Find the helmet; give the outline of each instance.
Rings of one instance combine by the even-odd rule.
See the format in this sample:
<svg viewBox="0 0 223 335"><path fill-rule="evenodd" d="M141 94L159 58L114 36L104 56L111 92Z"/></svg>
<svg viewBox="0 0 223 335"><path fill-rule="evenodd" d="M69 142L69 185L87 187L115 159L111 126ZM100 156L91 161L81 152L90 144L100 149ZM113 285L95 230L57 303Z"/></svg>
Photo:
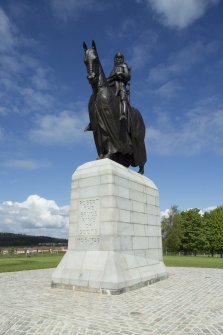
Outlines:
<svg viewBox="0 0 223 335"><path fill-rule="evenodd" d="M121 52L117 52L115 55L114 59L115 65L120 64L124 62L124 57L122 53Z"/></svg>

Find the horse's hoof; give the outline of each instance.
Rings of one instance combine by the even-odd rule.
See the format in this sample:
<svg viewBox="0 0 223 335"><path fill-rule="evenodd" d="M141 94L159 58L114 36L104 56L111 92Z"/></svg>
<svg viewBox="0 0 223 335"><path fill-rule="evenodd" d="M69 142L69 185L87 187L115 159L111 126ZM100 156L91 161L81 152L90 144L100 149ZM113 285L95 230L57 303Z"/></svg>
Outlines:
<svg viewBox="0 0 223 335"><path fill-rule="evenodd" d="M88 131L92 131L91 123L87 124L89 125L84 129L84 132Z"/></svg>
<svg viewBox="0 0 223 335"><path fill-rule="evenodd" d="M138 173L142 175L144 174L144 168L145 167L141 166L140 165Z"/></svg>
<svg viewBox="0 0 223 335"><path fill-rule="evenodd" d="M107 153L107 154L103 156L103 158L107 158L112 159L112 154L111 153Z"/></svg>
<svg viewBox="0 0 223 335"><path fill-rule="evenodd" d="M105 157L103 156L105 155L101 154L95 159L98 160L103 159Z"/></svg>

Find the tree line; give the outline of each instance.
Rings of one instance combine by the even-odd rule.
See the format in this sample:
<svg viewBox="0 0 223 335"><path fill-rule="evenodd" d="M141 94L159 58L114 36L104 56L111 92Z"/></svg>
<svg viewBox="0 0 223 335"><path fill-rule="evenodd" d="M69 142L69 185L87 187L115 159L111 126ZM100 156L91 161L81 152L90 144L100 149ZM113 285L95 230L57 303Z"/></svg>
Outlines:
<svg viewBox="0 0 223 335"><path fill-rule="evenodd" d="M28 247L40 245L55 245L53 244L67 245L68 241L67 239L63 239L44 236L34 236L22 234L4 233L0 233L0 247Z"/></svg>
<svg viewBox="0 0 223 335"><path fill-rule="evenodd" d="M213 257L216 253L221 255L223 258L223 206L220 206L209 212L201 213L200 209L195 208L184 211L179 211L177 206L172 206L168 217L162 219L161 223L162 225L162 229L163 249L164 253L169 252L180 252L186 255L194 254L195 256L199 253L209 254Z"/></svg>

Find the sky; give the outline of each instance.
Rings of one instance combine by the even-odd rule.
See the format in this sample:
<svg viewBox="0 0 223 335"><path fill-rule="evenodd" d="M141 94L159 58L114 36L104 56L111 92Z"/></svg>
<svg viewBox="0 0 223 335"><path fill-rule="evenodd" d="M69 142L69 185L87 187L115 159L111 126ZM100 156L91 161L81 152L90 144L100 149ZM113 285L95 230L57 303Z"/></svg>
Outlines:
<svg viewBox="0 0 223 335"><path fill-rule="evenodd" d="M147 163L145 167L145 176L153 180L160 190L160 206L163 213L174 204L181 210L197 207L204 210L223 204L223 19L223 0L65 0L0 0L0 225L0 231L60 237L67 237L70 196L71 176L78 166L97 158L92 133L82 131L88 123L88 101L92 91L87 79L86 67L83 62L83 40L89 47L94 39L106 76L112 70L115 52L120 51L124 54L126 63L132 68L131 91L131 104L139 109L146 125Z"/></svg>

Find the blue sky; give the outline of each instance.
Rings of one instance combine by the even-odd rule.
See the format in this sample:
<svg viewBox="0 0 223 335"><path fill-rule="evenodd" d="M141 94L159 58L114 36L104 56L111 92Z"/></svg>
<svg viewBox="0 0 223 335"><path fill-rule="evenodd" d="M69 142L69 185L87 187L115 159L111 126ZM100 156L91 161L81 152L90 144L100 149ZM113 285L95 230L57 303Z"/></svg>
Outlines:
<svg viewBox="0 0 223 335"><path fill-rule="evenodd" d="M148 161L144 174L153 180L159 188L162 212L175 203L182 210L193 207L206 208L223 204L223 92L223 2L219 0L72 0L34 0L0 0L0 204L0 231L6 231L59 236L66 236L67 230L71 175L79 165L97 158L92 134L82 132L88 121L87 105L91 90L86 77L86 69L83 62L83 41L90 45L93 38L96 42L101 61L107 76L112 69L114 53L122 51L128 64L132 69L131 92L131 103L142 113L147 129L146 141Z"/></svg>

